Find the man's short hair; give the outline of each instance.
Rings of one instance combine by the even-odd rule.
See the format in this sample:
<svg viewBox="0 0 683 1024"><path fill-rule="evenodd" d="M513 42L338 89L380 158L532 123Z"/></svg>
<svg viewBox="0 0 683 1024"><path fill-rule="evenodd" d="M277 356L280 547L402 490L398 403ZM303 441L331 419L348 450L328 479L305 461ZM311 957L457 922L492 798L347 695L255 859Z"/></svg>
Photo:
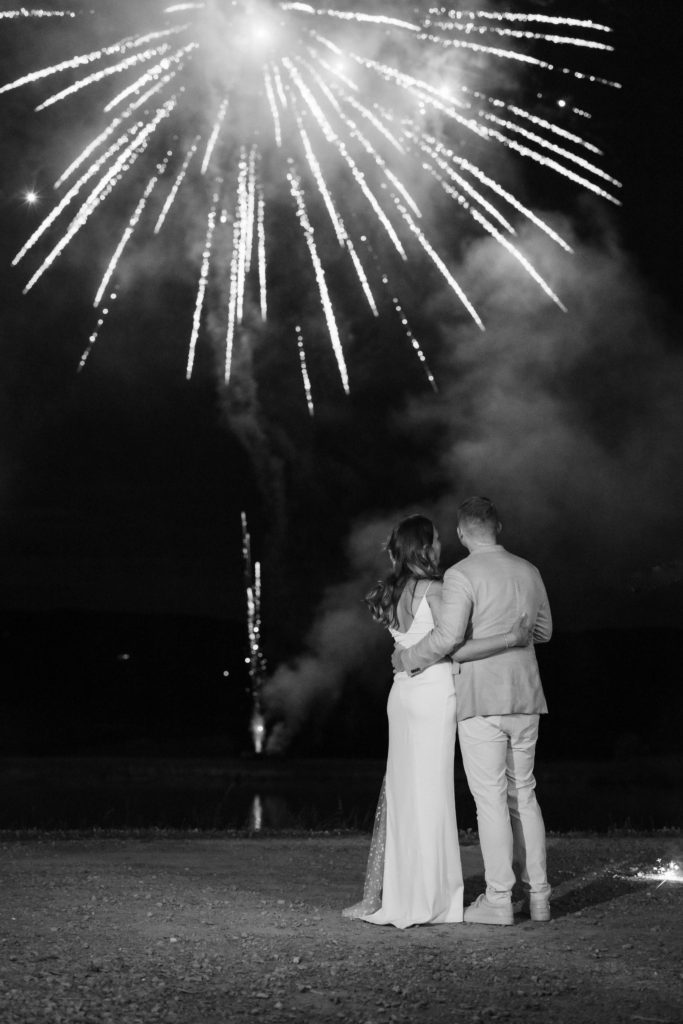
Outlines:
<svg viewBox="0 0 683 1024"><path fill-rule="evenodd" d="M489 498L482 496L475 496L469 498L460 505L457 510L457 520L458 526L463 525L467 528L476 530L496 533L499 525L499 519L496 507Z"/></svg>

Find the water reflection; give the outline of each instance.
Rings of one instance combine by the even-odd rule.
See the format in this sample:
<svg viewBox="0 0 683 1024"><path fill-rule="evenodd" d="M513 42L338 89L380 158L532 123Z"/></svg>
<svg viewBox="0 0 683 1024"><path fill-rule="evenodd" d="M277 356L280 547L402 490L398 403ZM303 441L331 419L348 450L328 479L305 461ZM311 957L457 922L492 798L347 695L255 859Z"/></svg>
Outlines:
<svg viewBox="0 0 683 1024"><path fill-rule="evenodd" d="M296 815L292 810L288 799L281 795L254 793L251 799L248 816L245 826L251 832L259 832L263 830L275 830L296 827ZM304 827L309 823L304 822Z"/></svg>
<svg viewBox="0 0 683 1024"><path fill-rule="evenodd" d="M0 829L42 828L53 829L122 828L237 829L255 833L282 830L371 829L386 762L374 761L109 757L73 758L0 758ZM683 791L678 783L683 762L674 757L641 759L628 779L618 763L539 765L539 789L546 826L550 831L671 828L683 824ZM459 828L476 828L476 810L461 772L454 781Z"/></svg>
<svg viewBox="0 0 683 1024"><path fill-rule="evenodd" d="M263 824L263 809L261 799L259 795L255 794L252 801L249 818L248 826L251 831L257 832L261 831Z"/></svg>

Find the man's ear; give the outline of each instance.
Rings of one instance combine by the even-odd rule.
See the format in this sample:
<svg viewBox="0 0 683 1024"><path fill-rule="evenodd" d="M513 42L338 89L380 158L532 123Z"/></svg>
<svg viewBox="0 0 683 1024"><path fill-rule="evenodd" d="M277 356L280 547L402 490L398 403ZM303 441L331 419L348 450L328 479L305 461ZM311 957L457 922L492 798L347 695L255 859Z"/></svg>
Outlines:
<svg viewBox="0 0 683 1024"><path fill-rule="evenodd" d="M502 530L502 524L499 520L497 523L496 529L496 533L499 534Z"/></svg>

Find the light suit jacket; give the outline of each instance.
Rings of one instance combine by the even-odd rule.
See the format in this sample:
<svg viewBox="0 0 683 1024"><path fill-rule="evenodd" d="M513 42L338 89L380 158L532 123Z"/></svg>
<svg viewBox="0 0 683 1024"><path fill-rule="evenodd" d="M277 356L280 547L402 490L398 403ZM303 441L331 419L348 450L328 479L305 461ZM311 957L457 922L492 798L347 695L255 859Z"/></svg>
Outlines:
<svg viewBox="0 0 683 1024"><path fill-rule="evenodd" d="M450 654L468 638L480 639L507 632L521 613L527 612L534 642L548 642L552 633L552 621L546 591L539 572L531 563L506 551L500 544L477 550L448 570L443 577L442 611L439 621L427 636L403 652L402 659L406 671L420 670ZM527 647L515 647L481 660L453 665L458 720L479 716L519 713L546 713L547 708L534 649L532 643Z"/></svg>

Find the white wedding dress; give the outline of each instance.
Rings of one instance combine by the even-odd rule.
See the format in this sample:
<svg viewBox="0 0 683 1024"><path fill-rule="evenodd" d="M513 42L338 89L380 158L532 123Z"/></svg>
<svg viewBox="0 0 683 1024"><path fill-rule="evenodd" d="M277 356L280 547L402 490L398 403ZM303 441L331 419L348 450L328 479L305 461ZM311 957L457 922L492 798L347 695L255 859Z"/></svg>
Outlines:
<svg viewBox="0 0 683 1024"><path fill-rule="evenodd" d="M463 921L463 886L454 795L454 755L456 732L455 695L450 663L437 663L412 678L406 672L396 674L388 700L389 744L386 774L379 803L368 864L363 901L343 914L376 924L390 924L403 929L418 924L454 923ZM426 596L421 599L411 627L406 633L391 629L395 642L410 647L432 630L434 623Z"/></svg>

